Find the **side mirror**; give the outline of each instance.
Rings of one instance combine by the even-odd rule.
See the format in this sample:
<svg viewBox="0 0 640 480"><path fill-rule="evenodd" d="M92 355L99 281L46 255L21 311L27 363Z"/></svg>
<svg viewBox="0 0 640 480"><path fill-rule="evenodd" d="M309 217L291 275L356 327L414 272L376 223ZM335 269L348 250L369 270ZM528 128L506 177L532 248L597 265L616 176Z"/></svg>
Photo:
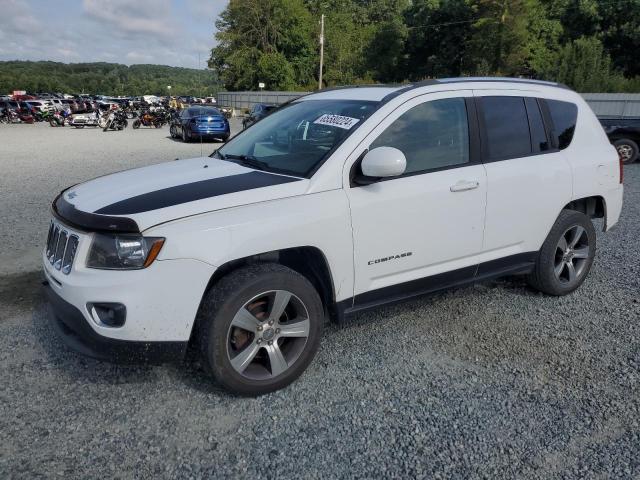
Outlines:
<svg viewBox="0 0 640 480"><path fill-rule="evenodd" d="M361 163L361 169L362 173L365 177L376 178L392 177L402 175L406 169L406 158L401 150L391 147L378 147L366 153Z"/></svg>

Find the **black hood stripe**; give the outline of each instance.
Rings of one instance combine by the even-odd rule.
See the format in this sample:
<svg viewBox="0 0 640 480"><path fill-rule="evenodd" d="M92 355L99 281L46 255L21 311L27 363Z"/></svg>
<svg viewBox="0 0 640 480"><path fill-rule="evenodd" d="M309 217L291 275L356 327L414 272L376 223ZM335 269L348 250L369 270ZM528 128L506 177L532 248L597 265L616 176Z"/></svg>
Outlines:
<svg viewBox="0 0 640 480"><path fill-rule="evenodd" d="M143 194L105 206L94 212L104 215L123 215L140 213L212 197L264 187L288 183L301 180L297 178L282 176L259 171L230 176L210 179L167 188Z"/></svg>

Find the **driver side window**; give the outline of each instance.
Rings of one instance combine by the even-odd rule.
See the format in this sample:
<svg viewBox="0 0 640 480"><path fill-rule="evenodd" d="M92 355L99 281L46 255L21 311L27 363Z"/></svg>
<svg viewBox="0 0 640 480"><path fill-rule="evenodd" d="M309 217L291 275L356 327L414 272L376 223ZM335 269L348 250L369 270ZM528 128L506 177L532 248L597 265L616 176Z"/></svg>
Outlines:
<svg viewBox="0 0 640 480"><path fill-rule="evenodd" d="M405 174L415 173L469 163L469 132L466 107L464 98L452 98L426 102L416 106L405 112L398 118L370 145L369 149L385 146L397 148L403 152L407 161L407 166Z"/></svg>

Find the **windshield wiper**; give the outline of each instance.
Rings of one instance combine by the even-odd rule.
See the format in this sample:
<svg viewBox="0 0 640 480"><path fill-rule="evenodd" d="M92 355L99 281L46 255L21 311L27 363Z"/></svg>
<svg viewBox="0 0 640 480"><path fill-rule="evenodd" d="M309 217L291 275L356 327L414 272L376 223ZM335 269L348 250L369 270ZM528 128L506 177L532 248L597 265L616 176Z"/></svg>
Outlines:
<svg viewBox="0 0 640 480"><path fill-rule="evenodd" d="M243 155L225 154L222 159L237 160L239 164L258 170L269 171L270 167L268 163L259 160L255 157L250 155Z"/></svg>

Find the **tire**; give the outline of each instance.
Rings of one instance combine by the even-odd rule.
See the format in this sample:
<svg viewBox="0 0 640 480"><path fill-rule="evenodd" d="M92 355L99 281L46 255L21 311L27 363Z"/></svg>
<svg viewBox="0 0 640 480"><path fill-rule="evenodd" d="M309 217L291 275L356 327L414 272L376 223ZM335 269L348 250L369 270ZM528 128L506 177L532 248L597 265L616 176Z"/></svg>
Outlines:
<svg viewBox="0 0 640 480"><path fill-rule="evenodd" d="M546 294L557 296L569 294L578 288L585 280L590 270L594 260L596 249L596 233L592 222L585 214L572 210L563 210L554 224L537 256L535 267L527 279L530 286Z"/></svg>
<svg viewBox="0 0 640 480"><path fill-rule="evenodd" d="M183 142L187 143L190 142L190 137L186 132L186 130L183 126L182 131L182 138Z"/></svg>
<svg viewBox="0 0 640 480"><path fill-rule="evenodd" d="M615 147L624 164L630 164L634 162L638 159L639 152L640 150L637 143L632 140L628 139L621 139L614 142L613 144Z"/></svg>
<svg viewBox="0 0 640 480"><path fill-rule="evenodd" d="M111 121L107 121L104 126L103 128L103 132L107 132L107 131L111 125Z"/></svg>
<svg viewBox="0 0 640 480"><path fill-rule="evenodd" d="M139 128L141 124L140 120L136 119L133 123L132 125L133 129L137 129Z"/></svg>
<svg viewBox="0 0 640 480"><path fill-rule="evenodd" d="M265 394L285 387L298 378L312 361L319 346L324 320L324 311L319 295L311 283L302 275L280 264L264 263L251 265L237 270L224 277L205 294L196 321L200 354L205 369L228 390L241 395L255 396ZM268 319L277 294L284 301L281 314L276 321ZM246 330L235 325L244 319L252 330ZM288 316L303 319L296 322L283 321ZM246 345L236 353L238 340ZM247 316L247 306L251 307L254 313ZM239 358L248 360L243 366ZM279 333L286 330L293 336Z"/></svg>

